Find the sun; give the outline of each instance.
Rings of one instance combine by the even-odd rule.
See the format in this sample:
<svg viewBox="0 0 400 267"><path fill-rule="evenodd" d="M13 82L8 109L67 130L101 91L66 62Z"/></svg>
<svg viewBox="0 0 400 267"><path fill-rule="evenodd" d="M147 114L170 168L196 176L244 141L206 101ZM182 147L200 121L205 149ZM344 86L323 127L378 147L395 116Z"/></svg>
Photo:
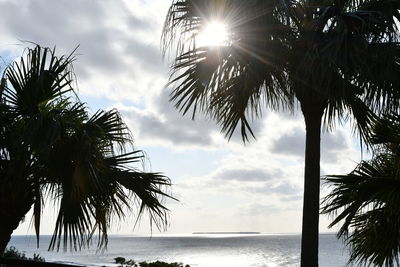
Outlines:
<svg viewBox="0 0 400 267"><path fill-rule="evenodd" d="M214 21L207 24L202 31L198 34L197 39L197 43L199 47L206 46L223 46L227 44L228 40L228 34L226 25L223 23L218 21Z"/></svg>

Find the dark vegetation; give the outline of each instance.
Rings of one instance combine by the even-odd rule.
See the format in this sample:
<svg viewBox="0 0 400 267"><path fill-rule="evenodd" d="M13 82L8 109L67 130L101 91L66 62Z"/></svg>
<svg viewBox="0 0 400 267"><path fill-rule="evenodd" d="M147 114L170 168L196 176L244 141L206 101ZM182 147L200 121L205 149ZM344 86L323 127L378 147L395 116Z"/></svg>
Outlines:
<svg viewBox="0 0 400 267"><path fill-rule="evenodd" d="M176 56L171 66L172 74L168 86L172 86L171 100L183 114L192 113L192 118L201 111L217 122L229 139L238 127L244 141L253 134L250 121L261 116L267 109L296 111L299 107L305 119L306 137L301 260L301 267L318 267L318 237L320 186L320 134L322 124L329 130L334 128L335 124L351 118L362 140L366 140L374 115L398 111L400 100L400 52L398 24L400 17L400 0L306 0L302 1L286 0L201 0L173 0L166 19L163 38L165 52L173 49L172 55ZM200 46L196 40L198 34L209 22L215 20L226 23L229 37L223 46Z"/></svg>
<svg viewBox="0 0 400 267"><path fill-rule="evenodd" d="M116 257L115 259L114 257L115 263L119 264L120 267L191 267L188 265L184 265L181 263L175 263L177 262L172 263L168 263L160 261L152 262L146 263L148 262L140 262L138 263L132 260L133 259L127 260L122 257Z"/></svg>
<svg viewBox="0 0 400 267"><path fill-rule="evenodd" d="M191 267L188 265L184 265L180 263L175 262L169 263L161 261L149 262L141 261L143 262L136 262L133 260L127 260L123 257L117 257L113 259L119 267ZM19 252L16 248L11 246L4 251L3 258L7 259L24 260L23 264L20 266L28 266L33 265L28 262L30 261L36 262L45 262L46 260L38 254L33 254L32 258L26 256L24 252ZM5 266L15 266L12 264L8 264ZM68 264L63 266L69 266ZM51 264L49 262L49 267ZM75 265L71 265L72 267Z"/></svg>
<svg viewBox="0 0 400 267"><path fill-rule="evenodd" d="M331 215L334 219L330 226L341 224L338 237L343 239L350 249L350 256L349 263L357 263L361 266L368 265L393 267L400 265L399 257L400 249L400 132L400 114L386 116L376 121L373 126L370 140L373 155L371 159L360 162L352 172L346 175L331 175L326 178L327 184L333 188L332 192L324 199L322 211Z"/></svg>
<svg viewBox="0 0 400 267"><path fill-rule="evenodd" d="M40 262L45 262L45 259L38 254L34 253L32 259L31 257L27 257L24 252L22 252L18 251L15 247L12 246L8 248L7 247L3 255L4 258L18 259L22 260L26 260Z"/></svg>
<svg viewBox="0 0 400 267"><path fill-rule="evenodd" d="M11 235L29 210L33 207L33 222L39 244L41 218L45 199L54 200L58 208L58 213L49 249L67 249L68 244L72 249L80 249L90 245L94 234L99 236L97 244L101 248L107 245L107 235L110 224L116 219L122 219L136 207L138 211L138 221L145 212L149 214L151 224L163 229L167 224L168 210L162 203L162 199L169 196L165 190L170 184L170 180L160 173L143 171L139 168L144 160L143 152L134 148L132 135L117 110L98 111L90 116L84 103L80 102L74 91L74 76L72 63L75 59L74 54L66 56L57 56L54 50L37 46L33 48L27 48L23 57L9 65L3 70L0 86L0 214L1 221L0 236L0 256L2 255Z"/></svg>
<svg viewBox="0 0 400 267"><path fill-rule="evenodd" d="M15 266L38 266L36 263L45 262L45 259L38 254L33 254L32 258L26 256L24 252L18 251L15 247L11 246L5 250L3 257L4 259L8 259L23 260L18 262L17 264L7 264L6 266L14 267ZM119 267L191 267L188 265L184 265L181 263L175 263L177 262L169 263L160 261L150 262L136 262L131 259L127 260L123 257L117 257L113 259ZM62 266L60 264L54 264L54 267ZM74 267L74 265L62 265L63 267L68 266ZM51 262L46 265L51 266ZM81 266L83 265L78 265Z"/></svg>

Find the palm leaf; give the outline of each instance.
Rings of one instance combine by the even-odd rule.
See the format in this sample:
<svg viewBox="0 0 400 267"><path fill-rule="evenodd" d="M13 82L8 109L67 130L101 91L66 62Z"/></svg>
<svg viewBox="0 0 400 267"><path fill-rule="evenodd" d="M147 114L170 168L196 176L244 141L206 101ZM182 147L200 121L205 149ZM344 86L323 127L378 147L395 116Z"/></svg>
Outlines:
<svg viewBox="0 0 400 267"><path fill-rule="evenodd" d="M108 231L113 218L122 219L136 207L138 211L138 220L147 210L151 223L162 229L167 225L168 210L163 203L163 199L171 197L165 191L170 184L170 179L158 173L144 172L136 165L144 163L143 152L133 149L133 138L117 110L101 111L89 116L84 104L74 97L72 63L75 55L57 57L54 49L37 47L28 50L18 63L13 63L5 70L0 89L0 177L2 184L18 187L19 195L13 195L11 190L2 191L0 202L9 200L23 217L33 205L33 219L38 245L45 199L55 200L58 204L58 214L49 249L81 249L90 245L96 233L98 237L97 247L103 248L107 245Z"/></svg>
<svg viewBox="0 0 400 267"><path fill-rule="evenodd" d="M329 227L342 223L337 237L342 237L351 250L349 262L355 262L361 265L397 266L399 262L400 244L399 240L400 224L399 220L400 210L397 204L400 200L400 191L399 130L399 115L390 115L376 121L372 127L372 135L369 139L374 147L372 160L361 162L353 172L347 175L330 175L325 179L334 189L323 201L322 213L336 215Z"/></svg>

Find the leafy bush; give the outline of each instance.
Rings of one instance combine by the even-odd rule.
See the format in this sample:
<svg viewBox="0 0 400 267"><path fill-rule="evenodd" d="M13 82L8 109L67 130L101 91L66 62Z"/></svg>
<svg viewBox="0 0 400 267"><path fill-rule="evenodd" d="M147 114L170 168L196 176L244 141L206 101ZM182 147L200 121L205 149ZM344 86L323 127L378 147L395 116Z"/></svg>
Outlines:
<svg viewBox="0 0 400 267"><path fill-rule="evenodd" d="M34 261L41 262L45 262L45 259L38 254L34 253L32 258L27 257L24 252L21 252L17 250L14 246L10 246L12 247L6 248L6 249L3 256L4 258L8 258L17 259Z"/></svg>
<svg viewBox="0 0 400 267"><path fill-rule="evenodd" d="M120 264L124 264L126 261L127 260L123 257L118 257L114 258L115 263Z"/></svg>

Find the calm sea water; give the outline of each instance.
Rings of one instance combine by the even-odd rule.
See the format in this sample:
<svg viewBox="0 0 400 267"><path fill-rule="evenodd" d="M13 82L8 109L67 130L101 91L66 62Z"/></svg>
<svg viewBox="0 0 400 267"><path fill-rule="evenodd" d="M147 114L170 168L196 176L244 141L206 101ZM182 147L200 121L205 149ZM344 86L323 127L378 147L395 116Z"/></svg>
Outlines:
<svg viewBox="0 0 400 267"><path fill-rule="evenodd" d="M160 260L168 262L181 262L192 267L266 267L289 266L299 266L300 245L301 235L269 235L260 234L256 235L184 235L144 237L132 236L110 236L107 250L103 252L97 252L95 247L77 252L47 252L50 236L42 236L40 240L40 248L36 249L36 241L34 236L13 236L9 246L15 246L18 250L23 251L29 256L38 253L48 261L68 263L78 263L90 266L114 266L113 258L120 256L137 261L153 261ZM342 243L332 234L320 234L320 267L329 267L345 266L348 254Z"/></svg>

